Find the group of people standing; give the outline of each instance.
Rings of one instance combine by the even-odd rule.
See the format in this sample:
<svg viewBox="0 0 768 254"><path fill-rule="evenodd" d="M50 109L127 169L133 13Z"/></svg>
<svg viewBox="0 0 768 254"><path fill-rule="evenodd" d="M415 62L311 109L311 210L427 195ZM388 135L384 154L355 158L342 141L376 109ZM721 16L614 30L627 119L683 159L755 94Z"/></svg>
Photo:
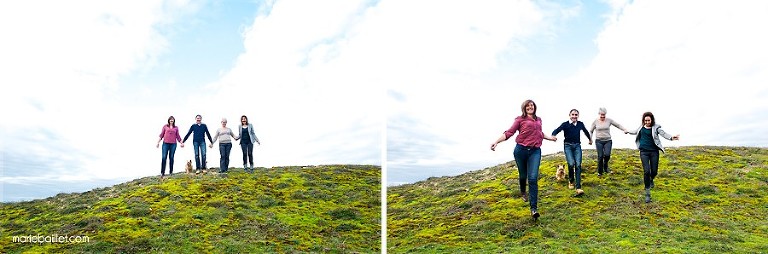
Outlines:
<svg viewBox="0 0 768 254"><path fill-rule="evenodd" d="M206 124L202 123L202 115L195 115L195 122L189 129L183 140L181 139L178 128L175 124L175 119L172 115L167 119L167 124L163 126L156 146L159 147L162 140L162 153L161 180L165 175L166 162L169 161L169 173L173 174L174 158L177 142L183 148L186 141L191 134L193 135L193 144L195 159L196 173L206 170L206 147L205 136L207 136L210 143L209 147L212 148L214 143L219 140L220 162L220 169L219 173L227 173L229 166L229 159L232 146L232 138L236 141L240 139L240 144L243 154L243 167L246 172L252 173L254 169L253 150L254 144L261 144L255 133L254 128L245 115L241 116L241 124L237 132L233 132L227 125L227 119L222 117L221 124L221 128L217 129L215 134L212 139Z"/></svg>
<svg viewBox="0 0 768 254"><path fill-rule="evenodd" d="M663 137L669 140L679 140L679 135L671 135L667 133L656 123L654 115L650 112L645 112L642 116L642 125L634 131L630 131L611 119L606 117L607 109L599 108L599 118L593 122L589 132L583 122L579 121L579 111L573 108L569 113L569 121L564 122L549 135L545 134L542 130L542 119L536 115L537 105L531 100L525 100L521 106L522 115L515 118L514 123L491 146L491 150L495 151L496 146L501 142L506 141L517 132L516 145L513 153L519 174L519 181L521 198L530 204L531 214L535 220L540 216L537 205L538 201L538 190L539 168L541 160L541 147L543 140L558 141L556 136L559 132L564 131L564 152L568 166L569 189L576 189L576 197L584 194L581 185L581 169L582 152L579 132L583 132L589 141L590 146L593 142L593 136L597 152L598 177L611 172L608 166L611 154L612 142L610 131L611 126L621 129L626 134L637 135L635 142L639 150L644 172L645 203L651 202L650 190L654 187L653 181L658 172L659 151L664 151L659 136Z"/></svg>

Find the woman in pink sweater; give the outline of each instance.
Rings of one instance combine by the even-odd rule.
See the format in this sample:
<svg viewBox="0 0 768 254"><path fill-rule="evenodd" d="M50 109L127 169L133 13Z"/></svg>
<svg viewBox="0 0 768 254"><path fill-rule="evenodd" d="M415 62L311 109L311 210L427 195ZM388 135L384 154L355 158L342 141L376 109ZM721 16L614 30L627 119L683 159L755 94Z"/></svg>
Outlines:
<svg viewBox="0 0 768 254"><path fill-rule="evenodd" d="M163 141L162 148L162 152L161 179L162 180L165 174L166 161L167 157L170 161L169 162L170 171L169 174L173 174L174 156L176 148L176 143L182 141L180 137L179 130L175 123L175 119L172 115L167 119L168 123L162 127L162 130L159 136L160 138L157 143L156 147L160 147L160 142ZM181 148L185 147L183 143L181 143Z"/></svg>
<svg viewBox="0 0 768 254"><path fill-rule="evenodd" d="M534 219L538 219L540 215L537 210L538 192L539 167L541 160L541 147L543 139L551 140L556 142L557 138L543 133L542 128L542 119L536 115L536 104L531 100L526 100L521 106L522 115L515 118L513 125L498 138L491 146L491 150L494 151L498 143L505 141L518 132L518 134L515 140L517 144L514 151L514 156L519 174L519 180L521 196L524 201L530 203L531 214ZM526 196L526 179L529 186L529 191Z"/></svg>

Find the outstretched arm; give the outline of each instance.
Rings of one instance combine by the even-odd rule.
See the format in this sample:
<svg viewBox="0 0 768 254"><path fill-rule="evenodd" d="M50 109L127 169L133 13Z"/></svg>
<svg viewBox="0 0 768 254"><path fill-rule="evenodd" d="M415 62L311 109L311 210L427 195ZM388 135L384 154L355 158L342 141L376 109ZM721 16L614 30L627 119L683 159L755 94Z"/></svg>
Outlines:
<svg viewBox="0 0 768 254"><path fill-rule="evenodd" d="M667 133L659 126L657 129L657 133L663 137L671 141L678 140L679 140L679 134L673 136Z"/></svg>
<svg viewBox="0 0 768 254"><path fill-rule="evenodd" d="M498 144L508 139L506 135L504 134L502 134L494 143L492 143L491 148L492 152L493 150L494 152L497 145Z"/></svg>
<svg viewBox="0 0 768 254"><path fill-rule="evenodd" d="M585 125L581 124L582 130L584 134L585 134L589 141L589 145L592 145L592 141L591 136L587 129Z"/></svg>
<svg viewBox="0 0 768 254"><path fill-rule="evenodd" d="M555 136L547 135L542 132L544 139L546 139L554 142L558 140L557 139Z"/></svg>
<svg viewBox="0 0 768 254"><path fill-rule="evenodd" d="M625 129L625 134L637 135L640 129L640 128L644 128L642 126L641 127L633 131L626 131Z"/></svg>
<svg viewBox="0 0 768 254"><path fill-rule="evenodd" d="M564 126L567 123L563 123L554 130L551 135L554 136L556 136L559 132L563 130Z"/></svg>
<svg viewBox="0 0 768 254"><path fill-rule="evenodd" d="M620 129L626 133L627 131L628 130L621 125L611 119L611 125L612 125Z"/></svg>

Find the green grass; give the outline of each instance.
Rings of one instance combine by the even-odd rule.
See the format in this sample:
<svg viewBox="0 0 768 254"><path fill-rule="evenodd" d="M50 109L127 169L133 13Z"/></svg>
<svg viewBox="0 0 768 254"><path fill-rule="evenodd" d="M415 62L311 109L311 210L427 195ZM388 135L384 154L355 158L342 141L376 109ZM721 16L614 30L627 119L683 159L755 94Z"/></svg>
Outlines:
<svg viewBox="0 0 768 254"><path fill-rule="evenodd" d="M158 177L147 177L106 188L95 189L84 193L63 194L40 200L15 203L3 203L0 209L0 253L42 252L109 253L121 252L202 253L320 252L345 253L353 252L370 253L380 252L381 207L380 203L381 169L377 166L339 165L312 167L285 167L256 170L255 174L248 174L239 169L234 169L226 176L176 174L160 182ZM88 243L49 243L43 244L13 243L12 236L51 235L88 236Z"/></svg>
<svg viewBox="0 0 768 254"><path fill-rule="evenodd" d="M614 149L610 165L613 173L602 177L596 176L596 154L594 150L584 150L582 187L586 193L581 197L574 197L574 191L567 188L567 182L557 182L555 178L556 164L566 164L563 153L544 156L540 168L539 191L539 210L542 216L537 222L531 219L529 205L520 200L517 167L511 162L453 177L432 178L418 183L388 188L387 203L388 253L670 253L768 253L768 149L737 147L681 147L668 149L666 154L661 154L659 173L652 193L654 201L648 204L644 203L642 173L638 151L631 149Z"/></svg>

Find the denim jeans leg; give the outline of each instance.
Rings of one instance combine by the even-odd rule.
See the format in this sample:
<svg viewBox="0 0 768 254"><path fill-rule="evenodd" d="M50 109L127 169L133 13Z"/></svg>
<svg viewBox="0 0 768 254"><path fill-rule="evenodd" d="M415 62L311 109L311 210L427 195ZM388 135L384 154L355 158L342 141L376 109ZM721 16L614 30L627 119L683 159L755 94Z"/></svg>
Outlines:
<svg viewBox="0 0 768 254"><path fill-rule="evenodd" d="M597 158L597 167L598 165L597 173L602 174L604 166L603 163L604 149L605 145L605 141L602 141L598 140L594 143L596 144Z"/></svg>
<svg viewBox="0 0 768 254"><path fill-rule="evenodd" d="M177 145L176 143L172 143L174 144L169 144L169 174L173 174L174 162L174 158L175 152Z"/></svg>
<svg viewBox="0 0 768 254"><path fill-rule="evenodd" d="M650 186L648 187L653 187L654 185L654 180L657 175L658 171L659 157L659 152L657 149L656 151L650 152Z"/></svg>
<svg viewBox="0 0 768 254"><path fill-rule="evenodd" d="M247 144L243 143L240 144L243 156L242 155L243 161L243 167L246 168L247 164Z"/></svg>
<svg viewBox="0 0 768 254"><path fill-rule="evenodd" d="M519 186L521 194L526 193L526 189L527 167L527 154L522 146L517 145L514 150L514 158L518 169L519 177Z"/></svg>
<svg viewBox="0 0 768 254"><path fill-rule="evenodd" d="M577 189L581 189L581 174L582 168L581 164L582 160L582 152L581 145L579 144L574 144L574 150L573 148L574 158L575 182L576 188Z"/></svg>
<svg viewBox="0 0 768 254"><path fill-rule="evenodd" d="M609 161L611 156L612 146L612 140L607 140L604 147L605 150L603 154L604 155L603 158L604 159L603 166L603 170L605 173L609 173L610 172L609 165Z"/></svg>
<svg viewBox="0 0 768 254"><path fill-rule="evenodd" d="M541 148L536 148L529 151L529 156L527 159L528 175L527 175L529 187L529 196L530 206L532 210L537 210L538 192L538 188L539 168L541 160Z"/></svg>
<svg viewBox="0 0 768 254"><path fill-rule="evenodd" d="M199 143L201 143L201 159L200 163L201 165L201 169L206 169L207 167L207 160L206 156L207 152L206 144L204 141Z"/></svg>
<svg viewBox="0 0 768 254"><path fill-rule="evenodd" d="M226 155L225 148L225 143L221 143L219 144L220 158L220 168L219 172L222 173L226 172L227 169L225 165L225 153Z"/></svg>
<svg viewBox="0 0 768 254"><path fill-rule="evenodd" d="M643 176L645 190L650 188L651 174L651 152L644 151L640 151L640 157L643 168Z"/></svg>
<svg viewBox="0 0 768 254"><path fill-rule="evenodd" d="M201 146L200 142L193 142L193 146L195 163L195 169L200 169L201 164L200 163L200 146Z"/></svg>
<svg viewBox="0 0 768 254"><path fill-rule="evenodd" d="M250 164L250 169L252 169L254 165L253 152L253 143L249 143L247 146L247 151Z"/></svg>
<svg viewBox="0 0 768 254"><path fill-rule="evenodd" d="M161 175L165 175L165 171L168 154L170 151L170 144L164 143L162 145L162 150L161 171Z"/></svg>
<svg viewBox="0 0 768 254"><path fill-rule="evenodd" d="M574 156L575 156L574 151L574 144L569 143L565 143L564 146L564 152L565 156L568 166L568 173L569 183L573 183L575 181L574 176L574 171L573 173L575 163Z"/></svg>
<svg viewBox="0 0 768 254"><path fill-rule="evenodd" d="M225 168L229 169L230 157L232 145L231 143L226 143L225 146L224 151L225 149L225 157L224 155L225 163Z"/></svg>

